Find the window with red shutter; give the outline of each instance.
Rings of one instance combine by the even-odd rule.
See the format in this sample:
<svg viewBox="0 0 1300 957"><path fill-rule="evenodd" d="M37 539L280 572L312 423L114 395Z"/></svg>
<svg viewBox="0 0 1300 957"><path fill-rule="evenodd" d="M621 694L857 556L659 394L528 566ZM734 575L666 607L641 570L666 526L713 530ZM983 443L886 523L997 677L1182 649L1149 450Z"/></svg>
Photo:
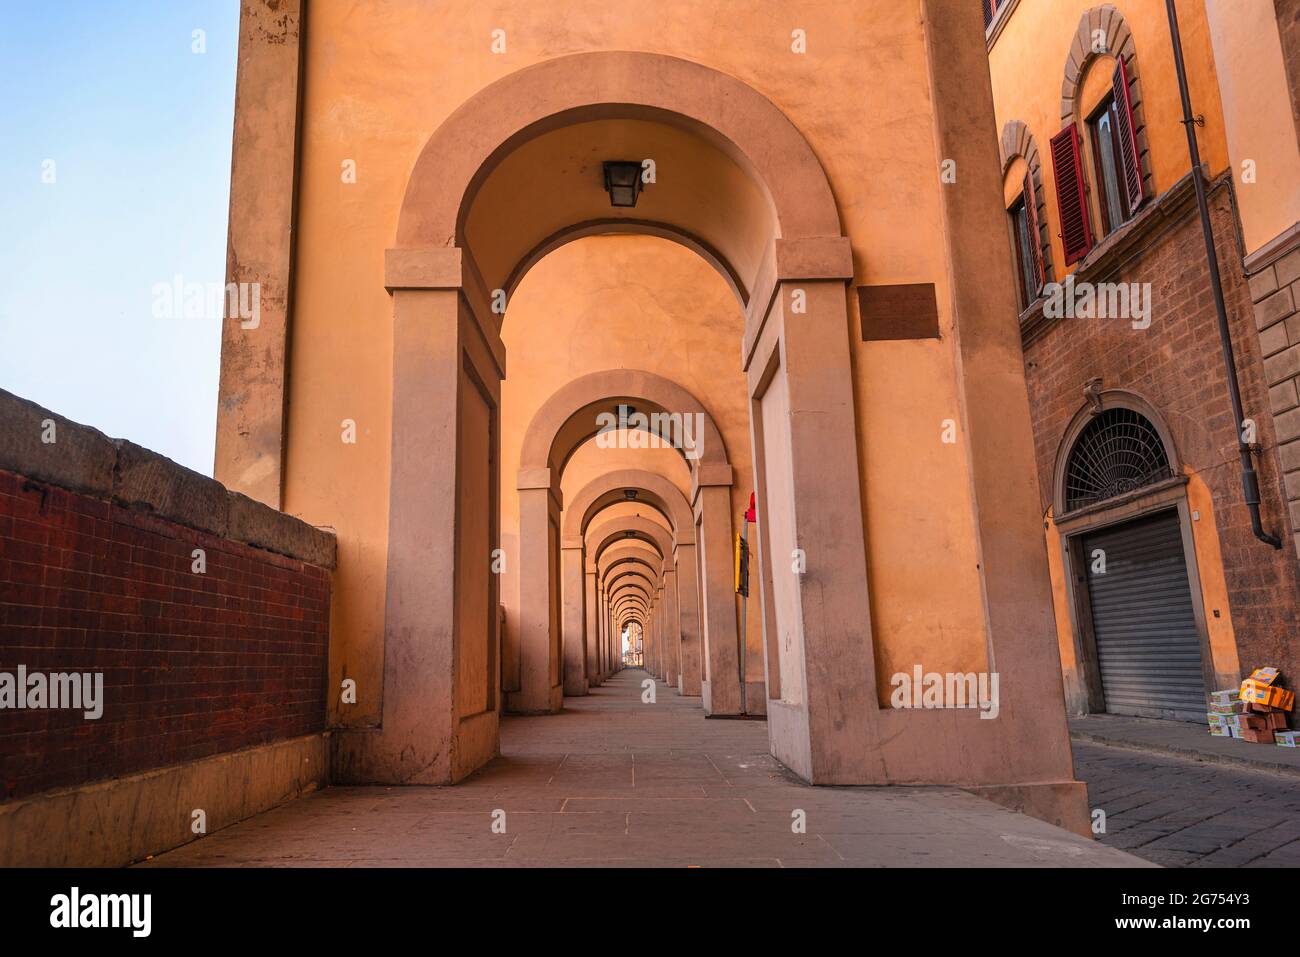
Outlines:
<svg viewBox="0 0 1300 957"><path fill-rule="evenodd" d="M1045 282L1045 274L1040 243L1040 236L1037 209L1036 196L1033 185L1032 172L1026 172L1023 185L1023 190L1031 272L1032 298L1036 297Z"/></svg>
<svg viewBox="0 0 1300 957"><path fill-rule="evenodd" d="M1144 197L1143 178L1135 136L1136 126L1134 119L1126 67L1123 58L1119 56L1112 80L1117 117L1117 130L1124 185L1130 212L1136 211Z"/></svg>
<svg viewBox="0 0 1300 957"><path fill-rule="evenodd" d="M1086 188L1080 158L1080 143L1077 127L1072 123L1050 140L1050 148L1064 251L1064 264L1068 266L1082 259L1092 248L1092 233L1088 214Z"/></svg>

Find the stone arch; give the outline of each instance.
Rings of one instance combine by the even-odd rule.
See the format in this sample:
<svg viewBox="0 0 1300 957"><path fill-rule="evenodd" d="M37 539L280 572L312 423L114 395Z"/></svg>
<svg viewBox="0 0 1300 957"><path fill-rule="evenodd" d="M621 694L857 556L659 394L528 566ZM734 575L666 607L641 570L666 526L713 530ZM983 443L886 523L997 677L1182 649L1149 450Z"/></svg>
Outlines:
<svg viewBox="0 0 1300 957"><path fill-rule="evenodd" d="M634 597L643 607L647 615L650 614L650 595L644 586L639 586L631 582L626 582L620 587L609 591L611 605L617 609L618 604L626 597Z"/></svg>
<svg viewBox="0 0 1300 957"><path fill-rule="evenodd" d="M1051 253L1051 236L1048 217L1048 206L1042 168L1041 155L1034 137L1026 124L1020 120L1013 120L1004 125L1000 144L1003 178L1007 175L1015 158L1023 158L1028 168L1033 190L1040 254L1044 269L1044 283L1053 283L1055 276Z"/></svg>
<svg viewBox="0 0 1300 957"><path fill-rule="evenodd" d="M613 609L616 616L625 616L635 611L639 612L644 619L648 620L650 616L649 608L644 604L644 599L630 593L615 599Z"/></svg>
<svg viewBox="0 0 1300 957"><path fill-rule="evenodd" d="M612 573L607 582L607 587L611 594L617 594L622 585L629 585L643 590L647 597L653 597L660 587L658 580L650 577L649 573L639 570L630 570Z"/></svg>
<svg viewBox="0 0 1300 957"><path fill-rule="evenodd" d="M1081 17L1064 66L1061 100L1061 121L1063 126L1083 121L1078 97L1083 79L1098 56L1124 60L1134 121L1134 135L1143 176L1144 196L1152 195L1152 170L1143 103L1142 89L1136 56L1136 47L1130 27L1120 11L1110 3L1088 9ZM1104 38L1102 49L1095 49L1094 38Z"/></svg>
<svg viewBox="0 0 1300 957"><path fill-rule="evenodd" d="M638 576L633 578L626 578L617 583L611 581L609 594L616 600L624 591L629 589L636 593L640 594L648 601L652 601L654 593L658 588L644 578Z"/></svg>
<svg viewBox="0 0 1300 957"><path fill-rule="evenodd" d="M826 175L806 139L772 102L742 81L702 65L662 54L622 51L573 54L537 63L501 78L475 94L442 123L423 148L410 175L398 222L397 241L400 247L442 247L462 244L465 216L477 188L510 151L541 133L588 118L648 118L687 129L713 142L742 165L762 187L773 207L778 237L787 238L841 236L839 216Z"/></svg>
<svg viewBox="0 0 1300 957"><path fill-rule="evenodd" d="M673 381L653 373L628 369L617 369L588 374L574 379L556 392L541 406L530 423L522 445L519 470L521 482L537 480L540 470L549 470L550 485L558 491L559 476L565 464L578 446L599 433L598 416L603 413L616 413L619 404L634 404L640 412L651 411L673 414L702 416L703 432L698 438L700 448L695 459L681 451L691 469L701 464L728 464L726 448L713 418L695 396Z"/></svg>
<svg viewBox="0 0 1300 957"><path fill-rule="evenodd" d="M617 542L633 538L650 543L662 557L665 568L671 564L673 551L671 538L667 529L660 525L647 519L632 516L628 516L608 521L594 526L588 532L586 538L587 545L594 558L598 563L604 550Z"/></svg>
<svg viewBox="0 0 1300 957"><path fill-rule="evenodd" d="M726 281L743 309L749 303L747 281L723 255L707 241L688 230L668 224L633 218L601 218L575 224L553 233L540 242L521 259L507 279L503 288L508 301L527 272L550 253L564 245L589 236L629 234L651 236L671 241L693 251L713 267Z"/></svg>
<svg viewBox="0 0 1300 957"><path fill-rule="evenodd" d="M595 570L599 581L615 566L630 564L639 565L649 569L657 574L662 571L662 562L657 559L657 553L651 549L619 545L606 550Z"/></svg>
<svg viewBox="0 0 1300 957"><path fill-rule="evenodd" d="M664 560L664 576L673 573L671 660L696 673L701 654L716 655L715 672L730 676L736 644L735 606L726 583L730 578L730 491L732 471L724 441L712 416L693 394L668 378L640 370L613 369L578 377L555 392L535 413L523 438L517 482L520 512L520 601L550 601L552 575L559 575L563 609L557 635L546 628L552 620L542 616L521 616L519 631L520 657L562 659L562 683L544 692L521 693L519 704L508 698L512 711L560 710L563 696L580 696L601 677L600 652L590 631L590 621L573 594L591 591L582 580L587 557L599 557L584 541L584 531L599 508L616 500L622 489L637 483L673 526L671 541L657 543ZM561 478L572 452L598 432L601 415L612 414L622 405L633 405L640 413L672 413L693 446L679 450L692 471L693 508L671 481L642 470L624 470L588 484L571 509L563 509ZM696 564L697 516L699 527L715 538L702 582ZM554 526L562 525L560 555L547 546ZM712 610L709 634L702 634L700 610L708 602ZM682 694L696 695L696 677L681 683ZM718 701L731 704L724 685Z"/></svg>
<svg viewBox="0 0 1300 957"><path fill-rule="evenodd" d="M674 483L657 473L641 469L624 469L610 472L595 478L580 490L565 508L563 535L568 536L581 535L597 513L610 504L626 501L623 490L634 489L638 491L637 502L644 502L659 511L671 524L675 543L693 544L695 540L693 518L689 504L684 496Z"/></svg>
<svg viewBox="0 0 1300 957"><path fill-rule="evenodd" d="M791 513L795 534L834 527L835 547L819 551L806 578L822 596L799 612L808 658L819 648L856 640L838 623L830 635L820 623L869 621L860 472L856 444L828 438L858 435L846 284L855 275L852 255L825 172L803 135L770 100L734 77L676 57L636 52L597 52L560 57L521 69L483 88L441 123L416 159L400 208L395 244L385 252L384 286L393 296L393 369L383 711L379 733L339 736L337 763L347 780L446 783L461 779L496 753L499 717L458 698L465 674L485 672L476 658L500 656L496 617L484 622L480 608L497 609L499 582L479 556L497 545L500 386L507 365L494 286L518 280L532 254L609 209L568 171L561 205L544 206L554 195L534 189L511 209L506 198L519 179L517 162L584 136L597 143L613 122L649 143L675 145L702 159L693 193L659 190L635 228L669 232L730 273L747 295L741 355L753 400L775 382L787 383L790 404L801 411L763 447L780 468L795 461L793 485L763 509ZM538 543L536 554L521 552L519 646L505 707L526 714L561 710L566 670L552 594L562 555L582 546L558 540L559 470L548 448L536 472L521 476L519 536ZM693 463L691 504L708 568L700 581L704 651L717 685L702 698L709 713L741 713L734 595L724 586L731 560L730 469L718 435ZM830 678L834 708L869 707L867 680L842 673ZM813 746L795 717L772 741L801 752ZM697 200L721 187L744 202L725 208ZM787 318L787 299L802 289L800 314ZM873 673L869 654L858 670ZM456 493L429 496L431 486ZM754 422L756 446L765 426Z"/></svg>
<svg viewBox="0 0 1300 957"><path fill-rule="evenodd" d="M1066 514L1065 483L1066 474L1071 455L1081 434L1089 423L1100 413L1114 409L1128 409L1145 418L1154 428L1163 446L1173 476L1182 474L1183 465L1171 431L1164 417L1155 406L1139 394L1128 390L1114 389L1097 393L1096 400L1086 402L1078 409L1063 433L1055 458L1051 491L1052 514L1058 517Z"/></svg>

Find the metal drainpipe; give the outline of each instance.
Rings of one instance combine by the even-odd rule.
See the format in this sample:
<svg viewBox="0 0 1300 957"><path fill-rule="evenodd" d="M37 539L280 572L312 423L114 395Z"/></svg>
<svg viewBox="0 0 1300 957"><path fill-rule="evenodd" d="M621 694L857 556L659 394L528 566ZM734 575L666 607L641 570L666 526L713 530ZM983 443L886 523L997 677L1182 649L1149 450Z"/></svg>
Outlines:
<svg viewBox="0 0 1300 957"><path fill-rule="evenodd" d="M1242 438L1244 418L1234 353L1224 299L1217 255L1208 207L1203 173L1195 131L1196 122L1192 111L1175 5L1175 0L1166 0L1166 5L1183 114L1183 122L1186 131L1195 191L1201 220L1221 343L1242 471L1241 477L1244 499L1250 514L1254 537L1278 550L1282 547L1280 539L1262 530L1259 483L1250 448Z"/></svg>

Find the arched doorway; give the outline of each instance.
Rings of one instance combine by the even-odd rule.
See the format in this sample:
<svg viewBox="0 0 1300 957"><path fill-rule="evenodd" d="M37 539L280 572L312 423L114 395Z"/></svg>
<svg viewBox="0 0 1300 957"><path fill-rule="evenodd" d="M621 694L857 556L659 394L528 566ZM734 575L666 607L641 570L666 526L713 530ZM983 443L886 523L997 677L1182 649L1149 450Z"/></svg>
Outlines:
<svg viewBox="0 0 1300 957"><path fill-rule="evenodd" d="M512 74L483 90L445 121L423 150L410 179L398 227L397 245L385 254L385 283L394 299L393 441L382 729L340 743L341 764L360 777L456 781L496 753L498 711L481 688L500 652L495 614L498 586L490 570L495 507L500 385L507 363L494 308L542 250L608 216L602 196L576 192L564 166L544 161L564 148L563 131L581 125L584 141L616 138L608 123L624 124L617 136L667 157L688 157L700 180L695 189L669 193L654 218L626 216L618 227L670 236L721 267L746 310L746 333L739 347L755 400L777 382L802 414L766 443L755 465L763 512L821 544L794 588L817 581L816 626L808 630L799 604L774 606L783 633L799 635L798 654L834 656L833 646L857 644L868 614L856 446L844 437L855 435L845 282L852 274L851 259L826 177L807 143L775 106L744 84L696 64L649 53L591 53L548 61ZM785 762L812 774L814 728L842 723L836 712L873 710L875 678L868 653L818 678L817 687L774 719L773 748ZM550 476L536 474L531 519L541 533L536 540L555 542ZM730 555L729 533L711 534L708 506L696 518L701 568ZM730 485L730 467L705 455L693 470L693 485L706 491ZM770 501L760 475L772 465L793 475ZM550 710L556 693L547 650L543 697L535 704ZM821 744L830 753L854 744L828 735ZM702 601L706 635L726 623L708 621L709 594ZM455 497L430 498L429 486L457 489ZM548 583L558 579L557 560L546 559ZM788 303L798 300L797 322L787 323ZM532 605L556 608L553 594ZM557 634L558 619L536 630Z"/></svg>
<svg viewBox="0 0 1300 957"><path fill-rule="evenodd" d="M683 493L663 475L643 469L616 469L594 479L585 485L564 509L564 593L566 612L575 611L567 596L583 588L584 601L596 600L592 584L585 585L579 576L587 561L577 545L589 526L612 506L635 502L655 510L667 522L673 533L672 567L665 569L665 593L676 602L676 629L667 656L670 667L664 678L684 695L696 696L701 693L699 602L694 514ZM608 566L626 562L646 562L634 543L617 549L612 548L603 555L600 564ZM576 616L565 619L563 639L568 663L570 651L581 639L580 621ZM588 630L588 668L597 670L597 681L604 677L605 661L591 655L591 634Z"/></svg>
<svg viewBox="0 0 1300 957"><path fill-rule="evenodd" d="M1170 432L1158 411L1139 395L1122 390L1103 391L1077 412L1062 438L1053 479L1053 521L1061 537L1063 563L1085 707L1087 711L1204 722L1205 690L1215 678L1192 527L1193 509L1188 500L1188 481Z"/></svg>
<svg viewBox="0 0 1300 957"><path fill-rule="evenodd" d="M564 669L559 668L561 639L553 607L547 615L548 595L581 595L577 569L582 568L582 533L592 514L633 492L633 501L642 490L631 471L645 476L645 502L672 516L673 542L664 553L666 586L671 589L672 621L656 614L656 623L665 625L673 654L656 641L654 667L669 683L678 684L679 635L678 596L684 574L692 601L711 625L703 631L703 659L695 649L694 617L688 613L688 656L693 669L692 690L702 694L706 713L736 714L741 710L735 606L731 585L731 491L733 471L721 433L708 410L688 391L663 377L641 371L622 369L585 375L569 383L543 404L525 434L518 475L520 526L520 597L524 616L520 628L520 691L507 699L507 709L529 714L560 709L563 694L585 694L586 673L576 634ZM623 470L592 480L570 507L564 504L560 484L565 465L577 446L591 438L602 422L627 420L626 410L633 409L643 428L662 416L689 448L678 448L690 471L692 505L665 479L640 470ZM578 610L570 606L570 624L582 620ZM560 511L567 513L561 531ZM662 669L671 657L672 668ZM696 595L695 581L703 585Z"/></svg>

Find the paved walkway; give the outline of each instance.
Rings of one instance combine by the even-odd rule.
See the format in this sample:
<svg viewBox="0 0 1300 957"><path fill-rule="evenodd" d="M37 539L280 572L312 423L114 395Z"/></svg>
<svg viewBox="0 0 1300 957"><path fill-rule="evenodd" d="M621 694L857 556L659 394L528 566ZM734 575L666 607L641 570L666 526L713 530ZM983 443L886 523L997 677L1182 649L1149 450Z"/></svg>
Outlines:
<svg viewBox="0 0 1300 957"><path fill-rule="evenodd" d="M153 866L375 866L565 866L1135 866L1143 861L952 788L813 788L802 783L769 756L765 722L704 719L698 700L683 698L660 682L655 705L641 703L642 671L624 671L585 698L567 700L564 714L505 720L501 756L454 788L336 787L281 806L152 860ZM493 833L493 811L505 811L505 833ZM792 832L796 811L806 816L806 833Z"/></svg>
<svg viewBox="0 0 1300 957"><path fill-rule="evenodd" d="M1091 807L1106 812L1106 833L1100 836L1101 842L1162 865L1180 867L1300 867L1300 783L1294 757L1299 751L1212 737L1198 725L1103 716L1071 720L1076 777L1087 783Z"/></svg>

